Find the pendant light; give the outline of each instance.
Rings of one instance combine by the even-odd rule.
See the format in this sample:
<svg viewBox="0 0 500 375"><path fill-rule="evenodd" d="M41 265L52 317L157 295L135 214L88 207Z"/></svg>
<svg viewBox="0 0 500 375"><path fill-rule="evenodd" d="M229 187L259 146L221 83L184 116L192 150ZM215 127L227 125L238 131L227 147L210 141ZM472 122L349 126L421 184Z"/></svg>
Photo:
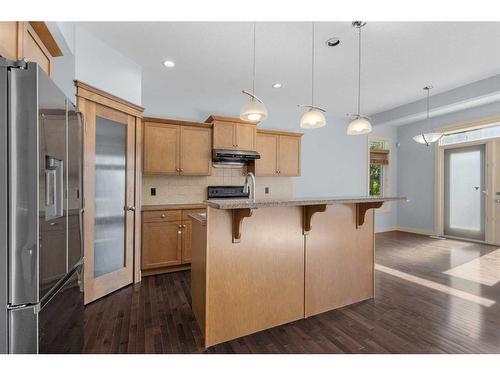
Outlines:
<svg viewBox="0 0 500 375"><path fill-rule="evenodd" d="M421 144L425 144L426 146L430 146L430 144L437 142L443 135L442 133L436 132L432 132L431 126L430 125L429 104L430 90L434 87L430 85L423 88L426 92L427 98L427 113L426 120L430 131L426 133L422 133L418 135L413 137L413 140Z"/></svg>
<svg viewBox="0 0 500 375"><path fill-rule="evenodd" d="M320 128L326 125L326 120L324 114L326 111L320 107L314 106L314 76L315 58L314 37L315 25L313 21L312 26L312 51L311 74L311 105L299 105L299 107L304 107L309 108L302 117L300 123L300 127L306 129Z"/></svg>
<svg viewBox="0 0 500 375"><path fill-rule="evenodd" d="M361 28L366 25L366 22L360 21L352 21L352 26L358 30L358 92L357 109L357 113L350 116L353 118L349 124L347 130L347 135L358 135L370 133L372 130L372 128L369 117L361 114L360 110L361 104Z"/></svg>
<svg viewBox="0 0 500 375"><path fill-rule="evenodd" d="M256 24L254 21L253 26L253 70L252 93L242 90L242 92L250 97L250 101L243 106L240 111L240 119L247 121L258 122L264 121L268 117L268 113L266 108L263 102L259 98L255 96L255 88L256 66Z"/></svg>

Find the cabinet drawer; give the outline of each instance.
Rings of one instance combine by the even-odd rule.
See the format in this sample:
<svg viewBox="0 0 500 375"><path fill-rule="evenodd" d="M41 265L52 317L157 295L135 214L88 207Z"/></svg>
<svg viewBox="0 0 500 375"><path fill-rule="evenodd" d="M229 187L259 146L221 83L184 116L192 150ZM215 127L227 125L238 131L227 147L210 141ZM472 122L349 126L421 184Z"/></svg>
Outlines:
<svg viewBox="0 0 500 375"><path fill-rule="evenodd" d="M182 213L182 220L191 220L189 216L190 214L199 213L206 213L206 209L191 209L187 210L183 210Z"/></svg>
<svg viewBox="0 0 500 375"><path fill-rule="evenodd" d="M181 211L182 210L164 210L162 211L146 211L142 213L143 221L146 222L153 222L174 221L180 221L182 216Z"/></svg>

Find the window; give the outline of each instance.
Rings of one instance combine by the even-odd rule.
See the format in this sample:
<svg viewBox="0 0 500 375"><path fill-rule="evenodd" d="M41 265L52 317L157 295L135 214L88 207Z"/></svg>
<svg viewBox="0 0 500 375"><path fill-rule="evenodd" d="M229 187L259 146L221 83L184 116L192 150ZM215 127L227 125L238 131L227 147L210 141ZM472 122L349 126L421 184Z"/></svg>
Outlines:
<svg viewBox="0 0 500 375"><path fill-rule="evenodd" d="M387 195L388 191L387 187L388 183L388 173L389 157L388 140L382 139L374 139L370 138L368 142L369 154L369 180L368 192L370 196L382 196Z"/></svg>
<svg viewBox="0 0 500 375"><path fill-rule="evenodd" d="M440 139L439 143L441 146L461 143L473 141L480 140L495 138L500 137L500 125L496 125L494 126L490 126L477 129L468 130L446 134Z"/></svg>

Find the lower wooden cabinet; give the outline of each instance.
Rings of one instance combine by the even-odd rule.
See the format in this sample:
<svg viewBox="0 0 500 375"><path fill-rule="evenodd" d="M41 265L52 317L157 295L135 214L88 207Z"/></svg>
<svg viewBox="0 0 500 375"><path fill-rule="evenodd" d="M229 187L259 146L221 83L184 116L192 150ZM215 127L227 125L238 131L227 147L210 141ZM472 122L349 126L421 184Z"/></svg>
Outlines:
<svg viewBox="0 0 500 375"><path fill-rule="evenodd" d="M181 264L182 228L182 222L178 221L172 222L147 222L143 224L142 239L143 243L142 248L142 270L147 269L170 266Z"/></svg>
<svg viewBox="0 0 500 375"><path fill-rule="evenodd" d="M188 268L191 261L191 246L192 224L188 214L196 212L205 212L205 209L173 209L171 210L161 210L147 211L143 212L142 235L141 267L143 275L148 275L175 271Z"/></svg>

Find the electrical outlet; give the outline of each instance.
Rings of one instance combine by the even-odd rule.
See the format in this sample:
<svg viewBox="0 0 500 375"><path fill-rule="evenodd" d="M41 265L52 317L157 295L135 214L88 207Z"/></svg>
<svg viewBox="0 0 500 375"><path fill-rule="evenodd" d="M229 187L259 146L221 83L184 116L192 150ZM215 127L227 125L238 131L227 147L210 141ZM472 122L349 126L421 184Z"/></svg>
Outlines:
<svg viewBox="0 0 500 375"><path fill-rule="evenodd" d="M269 194L269 187L265 187L265 194Z"/></svg>
<svg viewBox="0 0 500 375"><path fill-rule="evenodd" d="M151 196L156 196L156 188L154 187L153 186L150 190Z"/></svg>

